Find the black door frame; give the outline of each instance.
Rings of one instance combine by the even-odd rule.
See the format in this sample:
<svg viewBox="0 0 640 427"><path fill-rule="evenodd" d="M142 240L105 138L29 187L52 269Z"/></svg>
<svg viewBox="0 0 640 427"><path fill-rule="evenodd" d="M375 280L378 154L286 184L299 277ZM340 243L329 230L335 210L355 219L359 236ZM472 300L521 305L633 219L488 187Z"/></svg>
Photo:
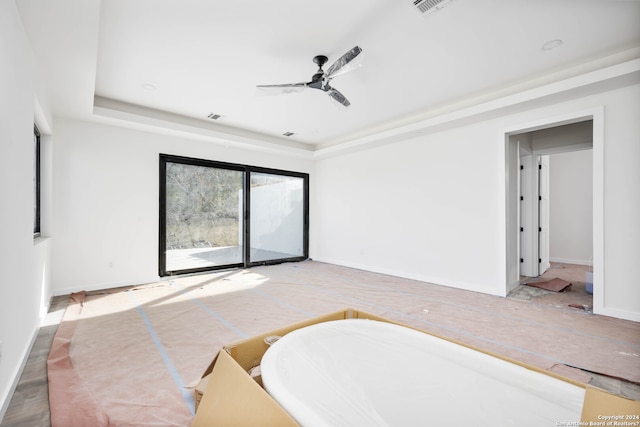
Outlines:
<svg viewBox="0 0 640 427"><path fill-rule="evenodd" d="M272 265L287 262L302 261L308 259L309 245L309 174L305 173L246 165L159 153L159 201L158 272L160 277L196 273L233 268L245 268L258 265ZM174 163L239 171L243 171L243 219L243 235L242 239L243 249L243 261L238 263L170 271L166 269L166 163ZM251 205L250 200L251 189L250 178L251 172L288 176L303 179L303 255L299 256L254 262L251 261L250 234Z"/></svg>

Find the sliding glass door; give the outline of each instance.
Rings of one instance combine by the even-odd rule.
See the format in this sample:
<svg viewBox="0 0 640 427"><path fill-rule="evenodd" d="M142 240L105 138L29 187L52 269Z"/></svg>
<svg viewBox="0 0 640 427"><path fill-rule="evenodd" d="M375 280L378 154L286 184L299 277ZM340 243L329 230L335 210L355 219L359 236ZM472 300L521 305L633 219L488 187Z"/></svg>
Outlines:
<svg viewBox="0 0 640 427"><path fill-rule="evenodd" d="M302 260L308 257L308 175L299 173L160 154L159 274L163 276L212 270L226 268Z"/></svg>
<svg viewBox="0 0 640 427"><path fill-rule="evenodd" d="M250 224L250 262L254 263L303 257L305 253L304 225L305 215L304 178L271 173L250 172L250 203L251 207Z"/></svg>
<svg viewBox="0 0 640 427"><path fill-rule="evenodd" d="M164 220L165 268L167 272L186 270L199 270L213 267L243 265L243 241L242 237L243 219L243 171L206 165L185 163L175 160L165 162Z"/></svg>

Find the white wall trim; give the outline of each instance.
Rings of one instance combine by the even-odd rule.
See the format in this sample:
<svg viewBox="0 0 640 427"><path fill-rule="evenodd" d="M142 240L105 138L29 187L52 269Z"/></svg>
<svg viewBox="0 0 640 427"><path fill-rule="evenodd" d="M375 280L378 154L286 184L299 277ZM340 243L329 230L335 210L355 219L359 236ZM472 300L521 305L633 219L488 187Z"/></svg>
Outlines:
<svg viewBox="0 0 640 427"><path fill-rule="evenodd" d="M2 404L0 406L0 421L2 421L7 411L20 379L23 373L31 351L38 335L39 330L39 326L32 332L30 340L22 355L21 361L14 374L10 385L7 390L7 394L3 398Z"/></svg>
<svg viewBox="0 0 640 427"><path fill-rule="evenodd" d="M612 317L636 322L640 322L640 313L633 312L625 310L610 307L606 307L602 313L595 313L599 314ZM595 274L594 276L594 299L595 297ZM594 303L594 309L595 307L595 301Z"/></svg>
<svg viewBox="0 0 640 427"><path fill-rule="evenodd" d="M604 106L600 105L589 109L570 112L555 116L540 119L519 125L510 127L504 130L506 146L509 142L508 135L523 133L566 124L574 123L590 119L593 120L593 267L594 274L593 281L593 309L594 313L614 316L615 309L606 308L604 298L604 155ZM504 243L505 275L507 270L506 265L508 257L506 251L508 234L506 217L503 221L505 232ZM504 284L505 292L509 292L510 284L505 277ZM508 196L505 190L504 198L505 202L504 208L505 216ZM621 317L631 320L629 317Z"/></svg>
<svg viewBox="0 0 640 427"><path fill-rule="evenodd" d="M568 264L581 265L590 265L592 261L588 260L569 259L561 258L550 258L550 261L556 263Z"/></svg>
<svg viewBox="0 0 640 427"><path fill-rule="evenodd" d="M608 81L640 71L640 59L635 59L544 85L473 105L459 108L455 106L444 107L427 117L412 123L395 127L372 134L352 139L347 142L326 146L320 145L313 153L314 158L319 159L337 155L375 146L396 140L403 135L408 137L423 133L427 133L433 129L438 129L442 126L451 126L480 115L500 110L573 90L583 89L595 84ZM545 128L543 126L536 129L523 129L520 133ZM570 118L567 123L559 123L556 125L575 123Z"/></svg>
<svg viewBox="0 0 640 427"><path fill-rule="evenodd" d="M275 153L295 157L312 158L312 146L306 144L245 130L238 129L193 118L102 97L95 95L94 100L93 113L108 123L146 131L179 136L189 138L202 138L225 146L232 145L243 148Z"/></svg>
<svg viewBox="0 0 640 427"><path fill-rule="evenodd" d="M604 279L605 275L604 268L604 172L604 106L600 106L592 109L593 125L593 156L592 160L593 174L593 285L593 312L596 314L610 315L616 317L611 310L605 308L604 291L605 284ZM640 314L637 313L635 321L640 320ZM619 318L631 319L627 316Z"/></svg>
<svg viewBox="0 0 640 427"><path fill-rule="evenodd" d="M52 296L70 295L68 294L84 291L89 292L131 286L138 286L158 282L170 278L163 278L157 276L153 277L136 280L105 282L94 284L86 286L59 288L55 289Z"/></svg>
<svg viewBox="0 0 640 427"><path fill-rule="evenodd" d="M52 297L48 297L46 305L42 311L46 314L40 316L38 325L34 330L28 345L23 354L15 375L8 390L7 394L4 398L4 400L0 406L0 422L3 420L12 398L18 385L25 368L30 355L41 328L45 322L46 316L49 311L51 305Z"/></svg>
<svg viewBox="0 0 640 427"><path fill-rule="evenodd" d="M489 288L474 284L429 276L409 273L398 270L381 268L365 264L353 263L331 258L318 257L314 257L313 261L321 262L375 273L387 275L400 278L413 280L439 286L449 287L462 290L472 291L485 294L500 296L504 296L501 289L497 287Z"/></svg>

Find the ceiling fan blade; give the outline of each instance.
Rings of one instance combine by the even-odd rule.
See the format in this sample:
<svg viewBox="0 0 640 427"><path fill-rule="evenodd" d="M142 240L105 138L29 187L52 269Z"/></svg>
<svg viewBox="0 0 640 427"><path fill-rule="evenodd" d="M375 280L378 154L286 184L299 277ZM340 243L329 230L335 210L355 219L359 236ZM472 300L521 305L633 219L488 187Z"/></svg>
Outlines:
<svg viewBox="0 0 640 427"><path fill-rule="evenodd" d="M330 88L327 92L331 99L335 101L341 105L345 107L349 107L350 103L343 94L334 88Z"/></svg>
<svg viewBox="0 0 640 427"><path fill-rule="evenodd" d="M257 93L261 95L275 95L292 93L304 91L307 87L307 83L303 83L287 84L265 85L256 85Z"/></svg>
<svg viewBox="0 0 640 427"><path fill-rule="evenodd" d="M362 49L358 46L356 46L350 50L333 63L326 72L325 76L330 79L336 76L360 67L362 64Z"/></svg>

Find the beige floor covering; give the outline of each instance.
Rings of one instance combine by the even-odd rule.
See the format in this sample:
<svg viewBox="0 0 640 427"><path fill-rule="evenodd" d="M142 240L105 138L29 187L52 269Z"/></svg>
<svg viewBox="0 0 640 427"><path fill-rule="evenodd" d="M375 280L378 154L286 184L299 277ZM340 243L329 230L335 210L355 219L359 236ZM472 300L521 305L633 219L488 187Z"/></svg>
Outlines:
<svg viewBox="0 0 640 427"><path fill-rule="evenodd" d="M194 383L220 348L225 344L317 315L350 307L380 315L586 382L591 380L590 371L640 384L640 324L564 307L490 296L311 261L179 278L123 290L89 296L85 301L71 341L70 352L73 368L109 420L107 425L128 426L189 426L193 411L192 391L186 387ZM67 393L50 384L52 393Z"/></svg>

